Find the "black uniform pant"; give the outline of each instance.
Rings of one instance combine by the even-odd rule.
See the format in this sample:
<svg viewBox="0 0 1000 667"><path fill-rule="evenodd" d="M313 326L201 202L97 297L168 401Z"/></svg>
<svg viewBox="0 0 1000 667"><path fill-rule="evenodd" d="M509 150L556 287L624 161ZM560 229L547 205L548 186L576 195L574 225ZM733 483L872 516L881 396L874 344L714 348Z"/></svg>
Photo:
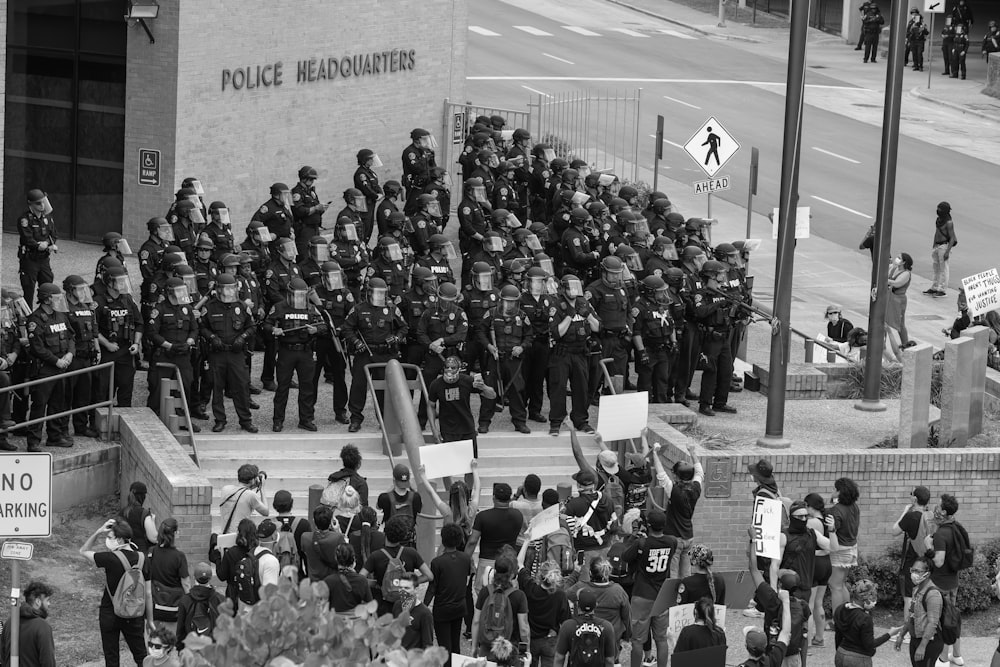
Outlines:
<svg viewBox="0 0 1000 667"><path fill-rule="evenodd" d="M147 374L149 385L149 398L146 406L159 414L161 394L161 379L174 377L172 370L168 368L160 368L157 364L161 362L175 365L179 370L186 397L190 406L197 402L191 398L195 376L190 352L178 353L173 354L161 348L153 354ZM159 415L163 417L167 415Z"/></svg>
<svg viewBox="0 0 1000 667"><path fill-rule="evenodd" d="M544 341L534 343L526 352L525 360L521 370L525 381L525 401L527 414L541 414L543 399L543 387L547 375L550 350L546 336Z"/></svg>
<svg viewBox="0 0 1000 667"><path fill-rule="evenodd" d="M265 383L274 381L275 375L275 365L277 350L275 338L270 333L262 332L262 336L264 343L264 350L263 365L261 375L261 382Z"/></svg>
<svg viewBox="0 0 1000 667"><path fill-rule="evenodd" d="M118 352L110 353L105 349L102 360L104 362L115 361L112 384L116 398L116 407L132 407L132 402L135 373L135 366L134 359L123 342ZM99 373L100 380L98 387L98 396L107 397L109 390L107 371Z"/></svg>
<svg viewBox="0 0 1000 667"><path fill-rule="evenodd" d="M475 336L470 336L464 347L463 356L463 360L466 364L469 372L480 371L484 371L488 368L486 356L486 349Z"/></svg>
<svg viewBox="0 0 1000 667"><path fill-rule="evenodd" d="M558 346L549 354L549 375L548 379L550 408L549 418L550 426L559 427L567 415L567 405L566 389L568 380L572 394L572 411L570 415L574 427L581 428L588 423L589 417L590 396L588 386L590 367L589 355L585 349L574 351L561 350Z"/></svg>
<svg viewBox="0 0 1000 667"><path fill-rule="evenodd" d="M120 637L124 639L137 665L141 665L147 655L144 633L144 618L126 619L115 616L113 609L101 607L99 614L99 626L106 667L120 667Z"/></svg>
<svg viewBox="0 0 1000 667"><path fill-rule="evenodd" d="M944 67L944 74L951 74L951 58L952 44L949 40L948 42L942 42L941 48Z"/></svg>
<svg viewBox="0 0 1000 667"><path fill-rule="evenodd" d="M35 419L66 410L66 384L65 379L61 377L61 372L51 367L42 367L33 379L52 378L54 380L30 387L31 407L28 419ZM48 441L54 441L68 435L67 428L67 420L63 419L45 421L45 429ZM41 441L43 425L39 423L28 427L27 444L32 447L39 445Z"/></svg>
<svg viewBox="0 0 1000 667"><path fill-rule="evenodd" d="M950 75L953 77L957 77L960 75L963 80L966 76L966 56L962 55L961 47L953 47L950 52Z"/></svg>
<svg viewBox="0 0 1000 667"><path fill-rule="evenodd" d="M345 409L348 399L348 394L346 382L346 363L343 355L338 352L332 339L325 336L319 336L314 342L316 357L316 366L314 371L312 384L314 396L318 395L318 388L321 375L325 373L328 379L332 379L333 385L333 407L335 412L339 412Z"/></svg>
<svg viewBox="0 0 1000 667"><path fill-rule="evenodd" d="M243 351L209 351L209 364L213 371L213 383L212 410L215 421L225 424L227 420L224 403L224 398L227 393L231 395L240 425L246 425L252 423L252 417L249 406L249 388L250 378Z"/></svg>
<svg viewBox="0 0 1000 667"><path fill-rule="evenodd" d="M649 403L669 403L672 396L672 391L670 383L670 354L663 348L654 350L647 348L651 362L646 366L636 362L637 377L636 391L649 391Z"/></svg>
<svg viewBox="0 0 1000 667"><path fill-rule="evenodd" d="M310 240L316 236L320 235L320 227L313 225L303 225L296 230L295 243L297 250L297 262L305 261L309 257L308 252L308 245Z"/></svg>
<svg viewBox="0 0 1000 667"><path fill-rule="evenodd" d="M488 384L497 392L497 398L492 400L482 397L479 415L479 424L488 426L494 414L497 403L506 400L509 407L511 418L514 425L526 425L527 414L522 393L525 385L522 373L524 359L501 355L499 359L490 359L490 365L491 371L488 377Z"/></svg>
<svg viewBox="0 0 1000 667"><path fill-rule="evenodd" d="M274 412L273 417L275 421L284 420L290 387L293 375L297 373L298 388L298 415L300 423L312 422L314 418L316 395L314 380L316 365L311 344L287 344L279 343L277 357L277 387L274 397Z"/></svg>
<svg viewBox="0 0 1000 667"><path fill-rule="evenodd" d="M98 373L83 374L71 377L66 380L70 408L79 408L96 401L107 399L97 394L99 382ZM72 420L74 432L79 435L89 428L96 428L96 410L92 409L87 411L72 414ZM75 356L68 370L72 371L92 367L95 363L95 359Z"/></svg>
<svg viewBox="0 0 1000 667"><path fill-rule="evenodd" d="M696 323L686 322L677 361L677 368L674 374L674 399L680 399L684 397L692 382L697 368L699 356L701 352L702 332Z"/></svg>
<svg viewBox="0 0 1000 667"><path fill-rule="evenodd" d="M702 347L702 352L707 360L707 367L702 373L699 403L703 405L719 406L727 404L731 381L731 377L734 365L730 340L732 333L728 330L715 330L706 332Z"/></svg>
<svg viewBox="0 0 1000 667"><path fill-rule="evenodd" d="M371 354L359 354L354 356L352 368L352 380L350 388L348 406L350 413L350 422L361 424L365 418L363 412L366 402L368 391L368 386L364 368L367 364L380 363L385 363L392 358L396 358L396 353L379 352ZM373 369L372 374L373 380L384 380L384 369ZM384 403L384 391L377 391L378 410L382 410Z"/></svg>
<svg viewBox="0 0 1000 667"><path fill-rule="evenodd" d="M193 349L189 359L192 369L192 376L191 383L185 386L189 407L192 411L208 404L212 397L213 391L213 372L208 360L208 345L201 341ZM153 406L154 410L159 406Z"/></svg>
<svg viewBox="0 0 1000 667"><path fill-rule="evenodd" d="M877 60L880 32L873 32L864 34L864 60L866 61L870 60L874 62Z"/></svg>
<svg viewBox="0 0 1000 667"><path fill-rule="evenodd" d="M29 306L33 308L35 291L37 284L50 283L54 281L54 275L51 268L48 253L35 256L24 255L19 260L19 276L24 298Z"/></svg>
<svg viewBox="0 0 1000 667"><path fill-rule="evenodd" d="M914 68L919 70L923 68L924 60L923 58L924 54L924 41L914 42L910 47L913 59L913 64Z"/></svg>
<svg viewBox="0 0 1000 667"><path fill-rule="evenodd" d="M601 353L599 357L591 356L591 365L589 381L590 396L596 396L600 394L604 379L604 375L600 365L600 359L612 358L612 362L608 366L608 371L611 376L620 375L627 379L627 365L629 353L629 348L622 336L619 332L602 332L600 340L601 346Z"/></svg>
<svg viewBox="0 0 1000 667"><path fill-rule="evenodd" d="M452 348L448 348L442 352L440 356L418 345L423 352L422 363L418 362L421 367L421 374L425 385L428 389L433 381L443 373L444 363L442 357L457 352ZM423 429L428 419L426 397L422 395L418 410L418 419Z"/></svg>

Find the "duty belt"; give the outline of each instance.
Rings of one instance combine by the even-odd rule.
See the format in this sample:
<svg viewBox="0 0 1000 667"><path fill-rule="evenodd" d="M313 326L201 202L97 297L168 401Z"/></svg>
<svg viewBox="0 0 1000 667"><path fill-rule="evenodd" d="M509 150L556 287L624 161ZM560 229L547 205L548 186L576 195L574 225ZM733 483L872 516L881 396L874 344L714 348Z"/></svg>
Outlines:
<svg viewBox="0 0 1000 667"><path fill-rule="evenodd" d="M296 351L311 349L310 343L281 343L280 347L284 349Z"/></svg>
<svg viewBox="0 0 1000 667"><path fill-rule="evenodd" d="M373 352L386 352L395 351L398 347L395 345L391 345L387 343L373 343L368 345L369 349Z"/></svg>

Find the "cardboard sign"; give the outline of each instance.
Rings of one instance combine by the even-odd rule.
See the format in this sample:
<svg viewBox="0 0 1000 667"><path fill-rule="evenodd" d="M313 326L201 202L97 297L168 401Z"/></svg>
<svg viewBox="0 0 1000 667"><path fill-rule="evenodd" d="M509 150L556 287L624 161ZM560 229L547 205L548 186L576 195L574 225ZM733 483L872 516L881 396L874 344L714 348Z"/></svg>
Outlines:
<svg viewBox="0 0 1000 667"><path fill-rule="evenodd" d="M463 475L472 471L471 462L474 457L473 440L463 440L430 445L419 446L420 462L425 468L427 479L435 479L450 476Z"/></svg>
<svg viewBox="0 0 1000 667"><path fill-rule="evenodd" d="M754 546L756 555L776 559L781 557L780 539L781 535L781 521L783 505L780 500L758 497L754 498L752 526L754 530Z"/></svg>
<svg viewBox="0 0 1000 667"><path fill-rule="evenodd" d="M560 528L559 515L559 505L553 505L534 516L529 525L527 533L529 540L538 540L556 531Z"/></svg>
<svg viewBox="0 0 1000 667"><path fill-rule="evenodd" d="M796 213L795 232L794 239L805 239L810 237L810 225L811 211L810 207L796 207ZM779 208L774 208L771 215L772 227L772 240L777 240L778 236L779 221L780 217L779 212Z"/></svg>
<svg viewBox="0 0 1000 667"><path fill-rule="evenodd" d="M965 292L970 314L975 317L1000 308L1000 277L996 268L988 270L962 279L962 284Z"/></svg>
<svg viewBox="0 0 1000 667"><path fill-rule="evenodd" d="M684 627L695 624L694 602L689 604L676 605L669 608L669 623L670 629L676 637ZM721 629L725 630L726 612L726 605L715 604L716 623Z"/></svg>
<svg viewBox="0 0 1000 667"><path fill-rule="evenodd" d="M613 395L601 395L599 417L597 430L606 442L636 438L640 436L643 429L647 426L649 397L648 391Z"/></svg>

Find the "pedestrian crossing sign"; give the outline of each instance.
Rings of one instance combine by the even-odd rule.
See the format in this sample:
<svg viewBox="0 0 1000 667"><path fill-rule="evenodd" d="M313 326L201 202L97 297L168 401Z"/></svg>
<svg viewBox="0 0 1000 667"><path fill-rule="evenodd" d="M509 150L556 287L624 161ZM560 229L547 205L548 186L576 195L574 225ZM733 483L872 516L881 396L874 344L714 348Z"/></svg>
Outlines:
<svg viewBox="0 0 1000 667"><path fill-rule="evenodd" d="M688 154L710 178L714 177L739 150L741 144L719 123L715 117L710 117L694 134L683 147Z"/></svg>

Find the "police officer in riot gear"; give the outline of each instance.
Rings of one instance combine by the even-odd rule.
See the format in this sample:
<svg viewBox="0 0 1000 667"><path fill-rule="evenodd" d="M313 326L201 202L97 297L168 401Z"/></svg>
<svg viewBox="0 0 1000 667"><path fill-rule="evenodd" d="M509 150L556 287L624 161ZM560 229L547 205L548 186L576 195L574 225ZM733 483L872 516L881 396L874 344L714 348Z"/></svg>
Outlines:
<svg viewBox="0 0 1000 667"><path fill-rule="evenodd" d="M480 250L472 255L471 259L474 265L482 263L489 265L493 275L493 284L498 285L501 281L503 273L503 264L506 245L503 238L499 232L490 230L484 234Z"/></svg>
<svg viewBox="0 0 1000 667"><path fill-rule="evenodd" d="M251 218L251 222L257 221L263 223L270 233L272 239L292 238L294 227L293 223L294 219L292 212L292 195L287 185L277 181L270 188L270 199L260 206Z"/></svg>
<svg viewBox="0 0 1000 667"><path fill-rule="evenodd" d="M315 364L312 341L316 334L327 329L323 319L310 300L310 289L303 279L296 277L289 280L284 300L275 304L262 326L276 341L277 351L277 388L274 395L273 432L279 432L283 429L288 396L293 374L298 376L298 428L315 432L317 428L314 421L316 395L314 382Z"/></svg>
<svg viewBox="0 0 1000 667"><path fill-rule="evenodd" d="M329 261L331 257L329 242L323 236L315 235L308 242L306 255L299 261L299 267L302 277L309 286L313 287L319 284L322 280L323 271L322 267L323 263Z"/></svg>
<svg viewBox="0 0 1000 667"><path fill-rule="evenodd" d="M407 339L408 328L400 310L389 301L388 286L381 278L373 277L368 282L366 301L358 303L349 313L342 329L345 342L354 355L349 401L350 421L349 432L359 431L364 418L363 412L367 395L367 379L364 369L367 364L384 363L397 356L400 344ZM373 379L384 379L384 371L375 370L372 374ZM380 410L384 400L384 392L376 392Z"/></svg>
<svg viewBox="0 0 1000 667"><path fill-rule="evenodd" d="M207 234L201 234L198 239L195 246L195 259L190 263L197 280L197 290L200 294L207 295L214 286L214 282L219 272L216 262L212 259L216 249L213 241Z"/></svg>
<svg viewBox="0 0 1000 667"><path fill-rule="evenodd" d="M2 333L2 358L0 358L0 369L10 376L5 379L7 385L27 382L31 364L28 349L27 318L31 313L31 309L18 291L2 288L2 310L0 310L0 333ZM29 389L14 391L10 401L0 402L0 422L5 427L10 427L27 420L29 404ZM26 434L26 430L22 428L20 434Z"/></svg>
<svg viewBox="0 0 1000 667"><path fill-rule="evenodd" d="M173 240L172 228L165 218L155 217L147 221L148 238L141 246L139 252L139 264L142 281L141 290L141 300L145 303L148 284L159 269L165 249Z"/></svg>
<svg viewBox="0 0 1000 667"><path fill-rule="evenodd" d="M139 354L144 328L140 312L131 295L131 282L123 268L113 267L107 270L105 278L106 294L97 300L98 339L102 348L102 361L115 363L113 374L113 382L118 407L131 407L135 372L135 357ZM101 372L98 396L107 396L109 391L107 375Z"/></svg>
<svg viewBox="0 0 1000 667"><path fill-rule="evenodd" d="M634 322L634 335L632 341L636 350L637 391L648 391L651 403L670 403L672 395L669 371L671 357L676 345L675 328L670 311L671 299L666 282L658 276L648 276L642 280L639 289L640 294L631 311Z"/></svg>
<svg viewBox="0 0 1000 667"><path fill-rule="evenodd" d="M320 234L322 226L322 217L329 205L321 202L315 189L315 183L319 175L315 168L308 166L302 166L298 172L298 183L291 189L291 211L293 219L293 228L300 261L305 257L308 243L312 238Z"/></svg>
<svg viewBox="0 0 1000 667"><path fill-rule="evenodd" d="M295 278L302 278L301 268L294 261L298 250L292 240L287 238L282 238L274 242L276 249L275 257L268 266L265 275L264 284L266 307L268 313L280 303L284 302L290 281ZM274 391L278 388L274 381L276 348L274 338L267 328L263 328L265 345L264 359L261 377L263 388L269 391ZM298 387L293 381L292 388Z"/></svg>
<svg viewBox="0 0 1000 667"><path fill-rule="evenodd" d="M48 281L38 287L39 306L27 319L28 349L32 362L31 380L55 378L51 381L30 387L31 403L29 420L43 418L46 413L55 414L65 410L67 401L66 381L57 377L68 369L72 363L76 350L74 332L67 313L68 308L62 288ZM47 446L60 447L71 447L74 443L68 432L68 418L51 419L45 423ZM27 443L29 452L40 452L43 424L38 423L28 427Z"/></svg>
<svg viewBox="0 0 1000 667"><path fill-rule="evenodd" d="M431 171L436 165L434 151L438 145L430 132L422 128L415 128L410 132L411 144L404 149L402 156L403 185L406 189L406 204L404 210L407 214L415 213L415 199L431 181Z"/></svg>
<svg viewBox="0 0 1000 667"><path fill-rule="evenodd" d="M340 332L348 313L355 305L355 298L346 285L344 275L338 263L334 261L323 262L321 281L313 287L318 298L320 313L327 324L327 330L317 335L314 339L316 355L316 370L313 377L314 391L318 391L319 378L321 369L326 377L326 381L333 385L333 405L336 422L343 424L349 424L346 408L348 399L348 392L345 378L348 364L345 350L340 337Z"/></svg>
<svg viewBox="0 0 1000 667"><path fill-rule="evenodd" d="M451 241L441 233L430 236L428 240L429 252L426 256L418 257L416 261L417 266L426 267L433 273L439 284L443 282L455 282L450 261L457 258L457 254Z"/></svg>
<svg viewBox="0 0 1000 667"><path fill-rule="evenodd" d="M432 194L437 198L440 208L441 220L438 228L443 232L450 218L451 204L451 194L449 176L447 170L441 167L435 167L431 169L431 175L432 181L423 188L423 194Z"/></svg>
<svg viewBox="0 0 1000 667"><path fill-rule="evenodd" d="M566 385L569 380L573 401L570 417L575 428L588 434L595 432L589 423L589 409L590 403L589 382L590 368L588 343L591 336L599 331L600 323L584 294L583 287L579 279L570 272L562 277L556 304L556 311L552 318L549 334L553 344L550 351L548 384L550 405L549 424L549 435L558 436L561 425L566 416Z"/></svg>
<svg viewBox="0 0 1000 667"><path fill-rule="evenodd" d="M572 273L579 276L586 277L598 263L600 256L600 252L591 246L591 238L592 222L590 214L584 208L577 208L570 213L570 227L562 234L563 271Z"/></svg>
<svg viewBox="0 0 1000 667"><path fill-rule="evenodd" d="M398 181L390 180L384 184L383 191L384 196L377 206L375 216L379 237L389 233L389 225L390 217L393 213L400 212L404 201L403 188Z"/></svg>
<svg viewBox="0 0 1000 667"><path fill-rule="evenodd" d="M375 206L382 191L377 173L373 169L383 167L382 162L376 153L370 149L365 148L358 151L356 156L358 165L353 178L354 188L360 190L367 201L366 212L363 216L363 221L369 237L373 226Z"/></svg>
<svg viewBox="0 0 1000 667"><path fill-rule="evenodd" d="M675 396L682 395L688 400L695 400L699 398L689 389L697 368L703 338L702 329L696 321L694 295L702 290L701 269L708 259L704 251L699 246L686 246L681 254L681 269L684 274L684 289L688 296L687 303L685 331L679 351L677 366L683 385L682 389L675 388Z"/></svg>
<svg viewBox="0 0 1000 667"><path fill-rule="evenodd" d="M345 207L338 212L337 217L338 223L343 218L348 218L355 226L360 240L366 247L370 238L372 230L365 226L363 217L368 211L368 205L367 200L360 190L353 188L349 188L344 191L343 197L345 202Z"/></svg>
<svg viewBox="0 0 1000 667"><path fill-rule="evenodd" d="M950 52L951 63L950 64L951 78L960 78L964 80L966 77L966 56L969 46L969 39L966 26L959 22L955 27L955 31Z"/></svg>
<svg viewBox="0 0 1000 667"><path fill-rule="evenodd" d="M488 383L499 394L496 400L484 399L481 403L478 428L480 434L488 432L497 401L506 401L509 407L513 425L517 432L526 434L531 432L526 423L527 414L522 393L525 385L522 372L525 353L532 346L534 331L528 315L520 309L520 290L511 284L501 290L499 304L490 309L476 327L476 334L481 345L486 348L492 360Z"/></svg>
<svg viewBox="0 0 1000 667"><path fill-rule="evenodd" d="M25 300L30 307L33 303L36 284L51 283L54 278L50 262L50 255L59 251L56 244L58 237L52 213L53 209L45 192L39 189L32 189L27 192L28 209L18 219L19 244L18 251L20 281Z"/></svg>
<svg viewBox="0 0 1000 667"><path fill-rule="evenodd" d="M338 218L335 228L335 235L334 242L330 249L332 259L338 262L344 272L347 286L353 293L355 300L358 300L370 260L367 248L358 238L358 226L351 218L346 216Z"/></svg>
<svg viewBox="0 0 1000 667"><path fill-rule="evenodd" d="M212 259L218 262L222 255L234 252L235 242L232 231L232 225L228 209L225 203L221 201L212 201L208 210L209 215L207 223L201 234L206 235L213 241L215 248Z"/></svg>
<svg viewBox="0 0 1000 667"><path fill-rule="evenodd" d="M551 146L544 144L536 144L532 149L532 160L530 168L530 173L527 185L529 200L530 219L534 221L549 221L549 203L551 196L549 188L550 168L550 161L555 159L555 153Z"/></svg>
<svg viewBox="0 0 1000 667"><path fill-rule="evenodd" d="M265 225L259 221L252 221L246 228L246 239L241 243L239 248L241 252L245 252L250 255L253 271L259 280L263 283L265 272L271 260L269 245L274 239Z"/></svg>
<svg viewBox="0 0 1000 667"><path fill-rule="evenodd" d="M632 317L630 310L630 300L625 288L625 265L618 257L610 256L601 260L601 277L587 286L584 295L591 305L597 318L601 322L600 339L601 354L595 361L591 369L589 394L595 401L603 383L603 375L596 364L602 359L609 358L613 360L608 369L612 377L617 375L627 379L627 364L632 333L631 329Z"/></svg>
<svg viewBox="0 0 1000 667"><path fill-rule="evenodd" d="M99 345L97 339L97 324L92 291L83 278L77 275L70 275L63 280L63 289L68 307L67 313L73 332L76 350L72 362L67 370L72 371L90 367L97 363L99 356ZM92 399L92 387L96 385L96 377L87 374L66 378L67 407L79 408L90 404ZM96 427L96 411L91 410L71 415L75 434L84 437L95 438L100 435Z"/></svg>
<svg viewBox="0 0 1000 667"><path fill-rule="evenodd" d="M529 318L533 331L532 345L526 349L522 369L525 385L525 407L529 420L542 423L546 421L541 412L543 400L543 387L547 375L549 362L549 329L556 312L555 295L550 293L550 282L555 283L550 273L538 266L532 266L526 270L523 288L520 299L520 308Z"/></svg>
<svg viewBox="0 0 1000 667"><path fill-rule="evenodd" d="M213 384L212 409L215 422L212 428L213 433L225 430L227 421L224 400L225 395L231 396L242 429L250 433L257 433L258 429L253 423L249 405L249 370L244 357L247 347L253 339L255 332L254 319L245 304L239 301L239 286L235 277L224 273L218 277L214 294L206 304L204 313L200 321L201 334L209 343L209 364L213 372Z"/></svg>
<svg viewBox="0 0 1000 667"><path fill-rule="evenodd" d="M418 342L418 327L422 315L437 299L438 282L434 275L428 267L418 265L413 268L411 275L410 288L402 297L398 305L406 321L409 331L407 340L402 346L401 360L406 364L421 365L427 348Z"/></svg>
<svg viewBox="0 0 1000 667"><path fill-rule="evenodd" d="M148 407L159 413L160 407L160 382L163 377L171 378L175 377L171 370L159 368L160 361L177 367L185 395L190 398L193 393L194 371L192 364L192 354L199 336L198 323L187 284L179 277L173 277L166 281L163 300L152 309L146 323L145 335L150 339L153 353L148 374L149 390ZM199 430L195 424L195 433Z"/></svg>
<svg viewBox="0 0 1000 667"><path fill-rule="evenodd" d="M429 251L429 239L433 236L442 232L443 228L441 206L436 194L430 193L425 193L417 196L417 211L411 218L411 222L414 229L411 239L411 243L418 257L426 255Z"/></svg>
<svg viewBox="0 0 1000 667"><path fill-rule="evenodd" d="M174 244L179 247L189 262L193 261L196 241L205 222L200 208L190 199L185 199L176 203L171 219L172 231L174 238Z"/></svg>
<svg viewBox="0 0 1000 667"><path fill-rule="evenodd" d="M131 249L127 241L125 241L122 235L116 232L106 232L102 238L102 249L104 253L98 262L105 257L112 257L116 259L124 265L126 254L131 254Z"/></svg>
<svg viewBox="0 0 1000 667"><path fill-rule="evenodd" d="M514 186L514 179L517 168L514 163L505 160L498 163L497 174L494 183L491 202L494 210L501 209L517 212L521 210L522 206L518 198L518 193Z"/></svg>
<svg viewBox="0 0 1000 667"><path fill-rule="evenodd" d="M730 301L722 290L728 279L728 273L726 265L716 260L707 260L699 272L703 282L702 287L694 295L694 319L702 333L701 353L706 359L706 369L702 372L699 413L713 417L717 412L736 413L736 409L727 404L734 361L731 348L732 323L729 313Z"/></svg>
<svg viewBox="0 0 1000 667"><path fill-rule="evenodd" d="M380 277L388 286L390 302L396 303L406 290L409 273L405 263L405 257L400 243L394 238L390 236L383 236L379 241L375 254L368 271L370 277Z"/></svg>
<svg viewBox="0 0 1000 667"><path fill-rule="evenodd" d="M486 193L482 179L476 178L470 178L465 180L463 188L463 197L459 205L458 216L460 226L459 233L460 248L463 260L461 274L466 275L473 260L470 258L480 251L483 238L489 228L486 217L490 209L487 202Z"/></svg>

